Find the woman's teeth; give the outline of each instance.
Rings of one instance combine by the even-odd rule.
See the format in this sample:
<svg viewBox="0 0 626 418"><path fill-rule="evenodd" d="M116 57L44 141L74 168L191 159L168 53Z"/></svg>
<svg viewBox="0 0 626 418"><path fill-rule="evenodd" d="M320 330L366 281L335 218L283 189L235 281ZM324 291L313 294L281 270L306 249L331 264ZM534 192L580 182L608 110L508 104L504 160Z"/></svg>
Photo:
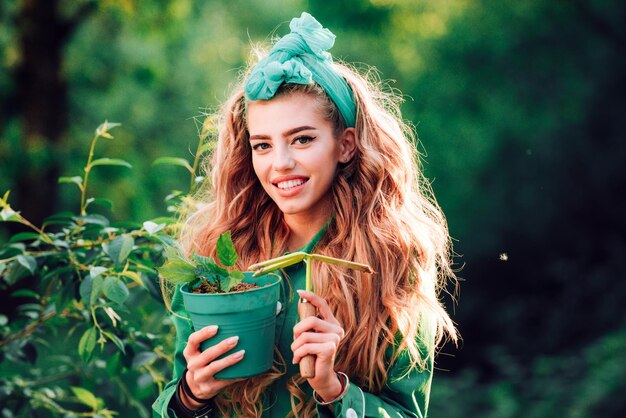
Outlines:
<svg viewBox="0 0 626 418"><path fill-rule="evenodd" d="M299 179L297 180L293 180L285 181L277 183L277 187L284 190L285 189L296 187L305 183L307 181L303 179Z"/></svg>

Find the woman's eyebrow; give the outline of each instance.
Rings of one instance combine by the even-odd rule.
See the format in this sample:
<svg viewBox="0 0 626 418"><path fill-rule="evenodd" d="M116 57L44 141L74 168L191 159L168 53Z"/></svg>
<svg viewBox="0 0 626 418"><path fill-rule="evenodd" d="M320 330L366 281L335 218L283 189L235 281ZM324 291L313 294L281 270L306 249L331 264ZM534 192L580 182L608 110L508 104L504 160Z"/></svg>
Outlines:
<svg viewBox="0 0 626 418"><path fill-rule="evenodd" d="M271 138L267 135L251 135L249 139L252 140L267 140Z"/></svg>
<svg viewBox="0 0 626 418"><path fill-rule="evenodd" d="M286 131L281 134L285 137L287 137L299 132L307 130L315 130L316 128L311 126L305 125L301 126L290 129ZM251 135L249 139L252 140L266 140L271 139L269 135L259 134L255 134L257 135Z"/></svg>
<svg viewBox="0 0 626 418"><path fill-rule="evenodd" d="M284 132L283 135L284 137L292 135L301 131L308 130L314 130L317 128L310 126L306 125L298 127L294 128L293 128Z"/></svg>

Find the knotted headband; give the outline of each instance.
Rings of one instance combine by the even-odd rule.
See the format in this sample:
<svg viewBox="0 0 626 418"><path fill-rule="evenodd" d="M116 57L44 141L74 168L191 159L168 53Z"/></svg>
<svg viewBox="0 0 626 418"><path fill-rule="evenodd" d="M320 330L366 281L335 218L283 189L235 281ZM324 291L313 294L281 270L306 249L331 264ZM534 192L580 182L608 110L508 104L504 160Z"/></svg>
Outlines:
<svg viewBox="0 0 626 418"><path fill-rule="evenodd" d="M260 60L251 72L245 84L245 93L248 100L270 100L283 83L306 84L316 83L322 87L337 107L348 127L355 127L356 109L352 91L345 80L334 68L331 55L327 52L334 44L335 36L331 31L325 28L310 14L303 12L300 18L291 19L290 26L291 32L276 42L267 56Z"/></svg>

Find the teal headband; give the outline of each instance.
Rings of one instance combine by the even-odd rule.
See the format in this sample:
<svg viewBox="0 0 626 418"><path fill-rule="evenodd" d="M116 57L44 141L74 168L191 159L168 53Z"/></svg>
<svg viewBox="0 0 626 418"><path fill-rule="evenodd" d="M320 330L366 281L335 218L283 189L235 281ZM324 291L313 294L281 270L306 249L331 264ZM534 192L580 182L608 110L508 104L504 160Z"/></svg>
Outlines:
<svg viewBox="0 0 626 418"><path fill-rule="evenodd" d="M356 109L352 91L345 80L334 68L331 55L327 52L334 44L335 36L331 31L325 28L310 14L303 12L300 18L291 19L290 26L291 32L283 37L274 44L268 55L259 61L250 74L245 84L245 92L248 100L270 100L283 83L308 84L314 82L321 86L335 104L342 116L347 127L355 127Z"/></svg>

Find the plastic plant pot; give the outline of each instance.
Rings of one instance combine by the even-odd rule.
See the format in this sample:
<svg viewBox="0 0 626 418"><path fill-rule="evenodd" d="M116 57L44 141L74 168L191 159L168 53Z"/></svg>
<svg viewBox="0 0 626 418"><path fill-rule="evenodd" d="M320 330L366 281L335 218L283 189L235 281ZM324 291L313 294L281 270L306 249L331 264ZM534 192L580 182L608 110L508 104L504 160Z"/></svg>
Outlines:
<svg viewBox="0 0 626 418"><path fill-rule="evenodd" d="M279 300L281 276L276 273L271 273L252 278L253 273L245 272L243 282L256 283L260 287L244 291L228 293L208 294L193 293L189 291L188 285L183 285L181 291L186 310L190 315L194 330L198 330L206 326L213 325L218 325L218 333L213 337L203 342L200 349L204 350L232 336L238 336L239 340L234 349L224 354L221 358L240 350L245 350L245 355L240 362L217 373L215 377L219 379L228 379L245 378L261 374L272 368L275 333L277 304Z"/></svg>

